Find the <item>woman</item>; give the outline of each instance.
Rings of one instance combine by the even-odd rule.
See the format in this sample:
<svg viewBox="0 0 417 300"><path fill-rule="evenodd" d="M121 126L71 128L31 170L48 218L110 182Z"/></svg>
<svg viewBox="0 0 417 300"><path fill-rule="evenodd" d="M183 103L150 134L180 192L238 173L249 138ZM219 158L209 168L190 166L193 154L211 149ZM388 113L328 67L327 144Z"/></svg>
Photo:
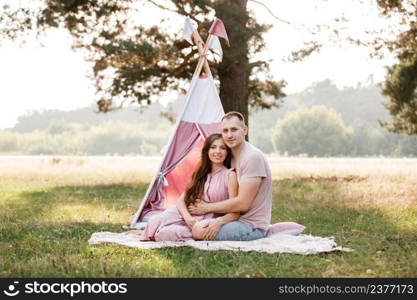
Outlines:
<svg viewBox="0 0 417 300"><path fill-rule="evenodd" d="M179 198L176 206L171 207L159 214L152 216L149 220L142 234L141 239L143 241L155 240L156 241L185 241L193 239L213 239L220 228L223 224L239 219L239 213L231 213L224 215L210 213L202 216L192 216L187 209L188 205L194 203L199 199L209 202L215 202L220 201L237 196L238 190L237 176L234 170L230 169L231 155L231 151L224 143L221 134L212 134L205 141L202 151L200 164L194 172L192 178L185 191ZM210 230L204 230L208 225Z"/></svg>

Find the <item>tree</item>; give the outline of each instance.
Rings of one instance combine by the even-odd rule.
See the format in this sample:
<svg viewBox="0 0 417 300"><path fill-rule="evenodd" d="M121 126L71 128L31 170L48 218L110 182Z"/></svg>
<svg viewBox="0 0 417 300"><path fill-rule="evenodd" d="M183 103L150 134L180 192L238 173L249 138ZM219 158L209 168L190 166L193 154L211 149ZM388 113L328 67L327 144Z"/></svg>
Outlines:
<svg viewBox="0 0 417 300"><path fill-rule="evenodd" d="M335 16L332 26L324 25L318 25L311 31L316 34L326 32L327 38L337 44L347 42L355 45L368 47L370 56L376 58L383 58L389 55L394 56L397 62L387 68L387 75L381 87L382 94L390 100L384 104L391 116L391 120L378 123L390 132L417 135L417 54L417 2L413 0L376 0L371 3L369 1L357 0L357 4L375 5L379 12L381 17L386 20L384 27L379 29L363 28L363 30L357 30L358 36L353 36L348 33L349 27L349 22L355 22L344 17ZM311 54L320 50L324 44L317 39L313 39L302 49L293 52L292 61L299 61Z"/></svg>
<svg viewBox="0 0 417 300"><path fill-rule="evenodd" d="M282 153L286 152L291 155L295 155L306 154L310 156L337 156L349 153L351 147L352 129L346 127L339 114L335 111L324 106L314 106L310 108L303 108L289 114L283 119L278 121L272 136L272 142L276 150Z"/></svg>
<svg viewBox="0 0 417 300"><path fill-rule="evenodd" d="M382 86L382 94L390 100L385 105L391 116L390 122L379 122L382 126L395 133L404 133L410 135L417 135L417 99L416 95L417 83L417 24L416 20L417 14L417 2L409 0L376 0L382 15L388 18L398 19L400 26L399 31L395 39L381 41L381 45L394 54L399 62L388 68L388 72L385 81Z"/></svg>
<svg viewBox="0 0 417 300"><path fill-rule="evenodd" d="M4 6L5 12L0 17L3 29L0 33L3 37L16 38L29 31L43 32L50 28L65 28L74 37L74 47L86 51L88 60L93 62L93 76L97 90L103 97L97 102L99 110L103 112L111 110L127 101L145 105L150 104L152 95L160 95L167 90L180 89L184 79L190 79L195 68L198 51L181 38L179 34L172 34L161 24L146 28L133 22L132 16L141 16L136 4L148 2L155 5L161 9L185 16L189 16L198 23L198 28L204 40L215 15L222 19L228 32L230 48L224 47L223 62L211 64L213 75L217 75L220 83L220 95L225 111L238 110L248 117L248 106L270 108L279 104L279 100L285 96L283 90L286 82L273 80L268 70L268 63L264 61L251 61L252 57L266 46L262 36L271 26L258 23L247 8L247 0L172 0L168 1L148 0L41 0L41 5L37 11L20 8L16 10L9 6ZM274 101L266 101L264 96L273 96Z"/></svg>

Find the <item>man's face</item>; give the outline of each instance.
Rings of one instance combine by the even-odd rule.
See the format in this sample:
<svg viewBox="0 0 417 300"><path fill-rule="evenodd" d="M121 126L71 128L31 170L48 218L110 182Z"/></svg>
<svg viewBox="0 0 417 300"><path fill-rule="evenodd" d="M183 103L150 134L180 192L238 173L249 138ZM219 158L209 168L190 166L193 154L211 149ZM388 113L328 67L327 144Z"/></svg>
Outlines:
<svg viewBox="0 0 417 300"><path fill-rule="evenodd" d="M243 125L243 124L237 117L233 116L232 117L228 119L224 119L221 124L221 127L223 139L225 143L228 147L232 149L241 145L245 140L245 136L247 133L247 127Z"/></svg>

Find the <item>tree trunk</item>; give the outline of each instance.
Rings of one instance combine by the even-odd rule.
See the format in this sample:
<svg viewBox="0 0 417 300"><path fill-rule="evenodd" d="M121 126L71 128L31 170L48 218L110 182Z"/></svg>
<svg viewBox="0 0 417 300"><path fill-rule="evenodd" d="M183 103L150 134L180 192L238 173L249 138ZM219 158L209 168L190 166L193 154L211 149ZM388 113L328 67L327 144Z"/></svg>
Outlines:
<svg viewBox="0 0 417 300"><path fill-rule="evenodd" d="M248 18L248 14L246 9L247 5L247 0L218 0L215 6L216 14L224 23L230 42L230 47L226 46L222 48L224 49L223 59L218 68L218 73L220 81L220 96L224 109L226 113L233 110L243 114L248 125L248 97L249 95L248 88L250 69L249 69L248 46L248 35L246 29Z"/></svg>

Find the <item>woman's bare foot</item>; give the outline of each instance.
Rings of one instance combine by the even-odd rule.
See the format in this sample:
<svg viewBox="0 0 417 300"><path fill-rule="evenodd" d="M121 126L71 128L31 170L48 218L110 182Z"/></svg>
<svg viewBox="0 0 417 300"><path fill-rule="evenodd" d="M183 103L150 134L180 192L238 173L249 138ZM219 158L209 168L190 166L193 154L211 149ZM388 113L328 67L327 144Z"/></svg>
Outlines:
<svg viewBox="0 0 417 300"><path fill-rule="evenodd" d="M143 231L144 230L132 230L124 232L124 234L129 234L138 235L142 235Z"/></svg>

